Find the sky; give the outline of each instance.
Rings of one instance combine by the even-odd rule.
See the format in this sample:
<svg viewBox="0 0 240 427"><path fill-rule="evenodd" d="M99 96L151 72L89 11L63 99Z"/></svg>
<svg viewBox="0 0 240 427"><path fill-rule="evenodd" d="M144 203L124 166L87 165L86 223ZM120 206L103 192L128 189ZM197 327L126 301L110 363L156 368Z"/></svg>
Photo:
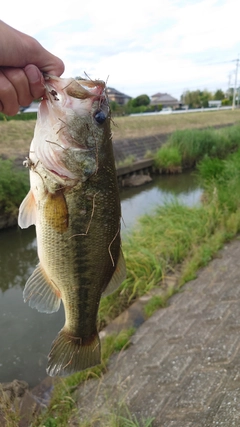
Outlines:
<svg viewBox="0 0 240 427"><path fill-rule="evenodd" d="M83 1L67 0L59 2L42 0L38 3L32 0L10 0L1 7L1 19L15 28L36 38L45 48L61 58L65 64L64 77L84 76L84 72L93 79L108 80L108 85L132 97L144 94L151 96L158 92L167 93L178 99L185 90L207 89L213 92L220 88L225 91L234 86L237 60L240 53L239 0L122 0L118 1L108 0L87 0Z"/></svg>

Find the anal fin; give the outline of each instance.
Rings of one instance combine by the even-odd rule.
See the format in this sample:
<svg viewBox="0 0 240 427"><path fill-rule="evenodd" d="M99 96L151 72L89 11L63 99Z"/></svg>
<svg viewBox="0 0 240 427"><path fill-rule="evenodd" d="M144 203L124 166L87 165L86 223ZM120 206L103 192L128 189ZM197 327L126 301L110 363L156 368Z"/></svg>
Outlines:
<svg viewBox="0 0 240 427"><path fill-rule="evenodd" d="M40 263L29 278L25 286L23 293L24 302L29 302L29 306L32 308L36 308L38 311L46 313L52 313L58 311L61 301L61 295L59 290L47 276Z"/></svg>
<svg viewBox="0 0 240 427"><path fill-rule="evenodd" d="M106 288L104 290L102 294L102 297L109 295L115 291L121 284L126 277L126 267L124 257L121 249L120 248L120 252L116 268L112 277Z"/></svg>

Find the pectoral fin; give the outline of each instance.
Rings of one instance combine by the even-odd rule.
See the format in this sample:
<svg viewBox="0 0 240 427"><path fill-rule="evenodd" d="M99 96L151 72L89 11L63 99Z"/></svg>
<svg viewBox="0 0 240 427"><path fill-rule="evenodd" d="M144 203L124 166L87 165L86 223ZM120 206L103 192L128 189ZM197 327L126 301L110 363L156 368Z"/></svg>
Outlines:
<svg viewBox="0 0 240 427"><path fill-rule="evenodd" d="M124 257L121 249L120 252L116 268L112 277L106 288L102 293L102 297L109 295L115 291L121 284L126 277L126 267Z"/></svg>
<svg viewBox="0 0 240 427"><path fill-rule="evenodd" d="M58 311L60 305L61 299L61 295L59 290L56 286L47 276L40 264L39 264L32 274L28 280L26 284L23 292L24 302L28 301L31 308L36 308L39 312L52 313Z"/></svg>
<svg viewBox="0 0 240 427"><path fill-rule="evenodd" d="M35 225L36 223L36 206L34 197L32 191L30 190L27 195L22 202L19 209L18 222L18 223L21 228L27 228L31 225Z"/></svg>

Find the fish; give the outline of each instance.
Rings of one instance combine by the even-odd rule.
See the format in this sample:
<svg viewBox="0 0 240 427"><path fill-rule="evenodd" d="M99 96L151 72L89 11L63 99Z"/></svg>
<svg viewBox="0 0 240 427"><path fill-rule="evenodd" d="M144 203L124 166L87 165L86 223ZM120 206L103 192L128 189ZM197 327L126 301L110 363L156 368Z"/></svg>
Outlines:
<svg viewBox="0 0 240 427"><path fill-rule="evenodd" d="M101 298L115 291L126 277L126 267L121 246L120 226L121 222L121 207L112 145L111 124L111 114L106 93L106 83L100 80L64 78L45 75L45 95L40 104L33 138L25 165L29 168L30 180L30 189L19 209L18 224L23 229L35 224L39 263L27 281L23 293L24 301L42 313L55 313L63 302L65 316L65 324L53 342L48 358L47 372L49 376L65 376L83 370L101 363L101 345L97 327L97 316Z"/></svg>

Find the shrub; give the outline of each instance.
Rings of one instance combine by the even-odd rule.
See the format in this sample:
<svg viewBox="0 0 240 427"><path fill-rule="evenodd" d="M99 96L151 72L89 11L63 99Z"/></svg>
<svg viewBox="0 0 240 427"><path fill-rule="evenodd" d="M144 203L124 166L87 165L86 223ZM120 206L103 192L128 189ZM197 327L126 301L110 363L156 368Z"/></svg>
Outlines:
<svg viewBox="0 0 240 427"><path fill-rule="evenodd" d="M201 178L201 180L209 182L210 181L220 176L224 168L224 164L223 161L218 158L211 158L207 156L197 165L197 169L200 174Z"/></svg>
<svg viewBox="0 0 240 427"><path fill-rule="evenodd" d="M172 149L177 149L181 157L181 164L183 168L192 168L206 156L211 158L214 157L225 158L231 151L235 151L240 145L240 125L228 127L219 130L213 129L190 129L175 131L169 138L166 144L158 151L156 158L167 157L166 150L170 151L169 157L171 157L173 152ZM164 153L160 154L163 149Z"/></svg>
<svg viewBox="0 0 240 427"><path fill-rule="evenodd" d="M156 154L154 158L154 166L160 170L162 172L172 173L180 170L182 161L180 152L179 151L178 147L171 147L163 146Z"/></svg>
<svg viewBox="0 0 240 427"><path fill-rule="evenodd" d="M0 113L0 121L21 120L19 121L24 120L22 121L29 120L36 120L37 118L37 113L35 112L27 112L25 113L21 113L14 116L8 116L2 113Z"/></svg>
<svg viewBox="0 0 240 427"><path fill-rule="evenodd" d="M12 160L4 160L0 159L0 214L16 214L19 206L21 202L25 196L29 188L28 172L24 170L20 171L15 168Z"/></svg>

